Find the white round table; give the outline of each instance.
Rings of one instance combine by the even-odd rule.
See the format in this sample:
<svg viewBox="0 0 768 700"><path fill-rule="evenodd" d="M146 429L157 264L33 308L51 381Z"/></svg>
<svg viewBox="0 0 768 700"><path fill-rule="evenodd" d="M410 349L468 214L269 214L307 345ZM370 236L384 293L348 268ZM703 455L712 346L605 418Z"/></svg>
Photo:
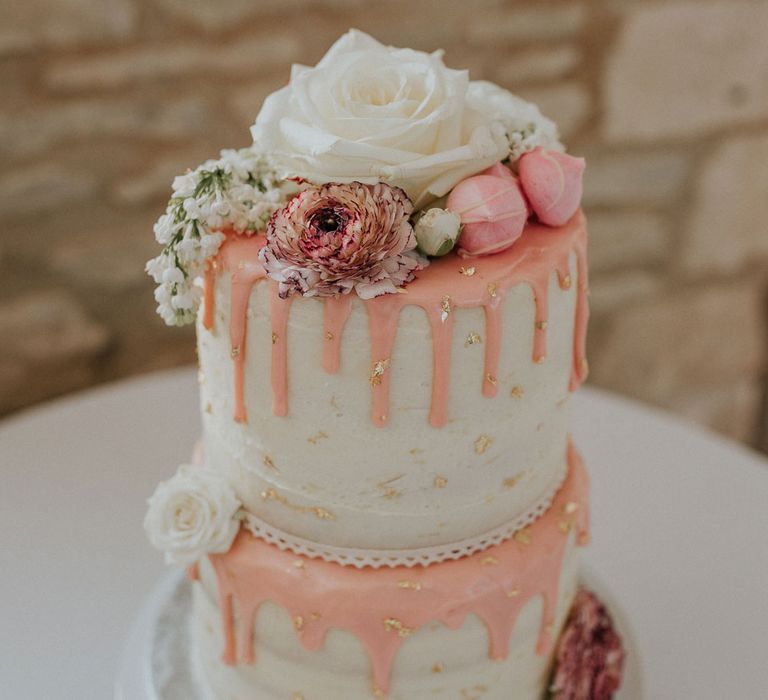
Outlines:
<svg viewBox="0 0 768 700"><path fill-rule="evenodd" d="M145 376L57 401L0 423L0 566L0 696L16 700L109 699L120 653L130 624L142 601L164 573L161 557L146 543L141 526L147 495L187 457L199 431L196 384L193 370L186 369ZM584 556L631 620L643 665L644 685L648 699L766 698L768 679L768 462L758 455L661 412L586 387L574 398L575 440L586 459L592 478L593 541Z"/></svg>

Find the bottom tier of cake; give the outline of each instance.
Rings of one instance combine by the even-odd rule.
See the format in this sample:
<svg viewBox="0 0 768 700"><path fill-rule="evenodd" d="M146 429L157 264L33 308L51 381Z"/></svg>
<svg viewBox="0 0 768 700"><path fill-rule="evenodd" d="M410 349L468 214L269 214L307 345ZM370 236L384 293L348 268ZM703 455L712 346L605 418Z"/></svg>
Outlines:
<svg viewBox="0 0 768 700"><path fill-rule="evenodd" d="M260 541L243 529L229 552L207 558L194 571L193 651L202 681L216 700L358 700L369 697L415 700L438 698L462 700L535 700L544 696L548 686L556 641L574 597L577 579L577 548L588 536L588 482L582 462L576 458L550 509L535 522L505 542L460 560L413 568L358 569L298 556Z"/></svg>

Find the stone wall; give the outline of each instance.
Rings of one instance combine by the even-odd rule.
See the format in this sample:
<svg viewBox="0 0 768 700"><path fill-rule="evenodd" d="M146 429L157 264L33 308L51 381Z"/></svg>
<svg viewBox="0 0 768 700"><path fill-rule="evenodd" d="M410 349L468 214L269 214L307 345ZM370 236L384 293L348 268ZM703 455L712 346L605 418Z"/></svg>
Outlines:
<svg viewBox="0 0 768 700"><path fill-rule="evenodd" d="M0 239L0 412L6 413L49 397L109 379L194 361L191 329L168 330L154 314L151 283L142 271L144 260L156 253L150 227L163 208L172 176L227 147L248 144L248 129L264 96L286 81L290 62L314 63L343 30L354 25L389 43L427 49L445 47L448 65L470 68L472 76L494 80L536 102L560 124L572 152L588 156L586 199L592 234L592 382L673 409L736 438L766 447L766 391L768 251L768 3L761 0L565 0L561 1L443 0L88 0L9 0L0 7L0 210L4 227Z"/></svg>

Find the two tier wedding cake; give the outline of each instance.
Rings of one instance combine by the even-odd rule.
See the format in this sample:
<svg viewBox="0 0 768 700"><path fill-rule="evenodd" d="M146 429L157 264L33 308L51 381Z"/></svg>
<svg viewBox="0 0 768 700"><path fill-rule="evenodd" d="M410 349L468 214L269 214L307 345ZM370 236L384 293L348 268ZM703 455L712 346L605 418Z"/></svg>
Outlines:
<svg viewBox="0 0 768 700"><path fill-rule="evenodd" d="M338 40L315 67L293 66L289 84L268 97L252 128L253 146L206 163L174 180L174 195L154 231L163 252L147 266L157 285L158 311L170 325L197 321L203 437L192 459L150 497L146 533L170 563L185 565L194 582L193 657L200 688L217 700L497 699L608 698L619 685L623 651L606 610L592 594L578 587L578 550L589 538L588 478L569 433L569 398L586 376L587 277L585 220L579 208L584 160L566 154L553 123L534 106L489 82L470 81L466 71L447 69L441 55L385 46L353 30Z"/></svg>

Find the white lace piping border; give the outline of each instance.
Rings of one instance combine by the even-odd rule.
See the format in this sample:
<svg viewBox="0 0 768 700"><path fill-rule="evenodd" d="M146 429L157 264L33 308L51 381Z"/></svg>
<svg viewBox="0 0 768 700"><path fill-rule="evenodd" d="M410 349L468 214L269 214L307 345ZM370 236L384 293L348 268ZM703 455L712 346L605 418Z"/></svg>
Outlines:
<svg viewBox="0 0 768 700"><path fill-rule="evenodd" d="M513 520L482 534L454 543L414 549L390 550L359 549L324 545L289 534L267 523L250 513L246 514L242 523L255 536L275 546L282 551L289 551L301 556L358 568L408 567L425 566L445 561L455 560L477 553L511 538L517 531L531 524L547 511L564 481L569 467L565 464L552 487L528 509Z"/></svg>

